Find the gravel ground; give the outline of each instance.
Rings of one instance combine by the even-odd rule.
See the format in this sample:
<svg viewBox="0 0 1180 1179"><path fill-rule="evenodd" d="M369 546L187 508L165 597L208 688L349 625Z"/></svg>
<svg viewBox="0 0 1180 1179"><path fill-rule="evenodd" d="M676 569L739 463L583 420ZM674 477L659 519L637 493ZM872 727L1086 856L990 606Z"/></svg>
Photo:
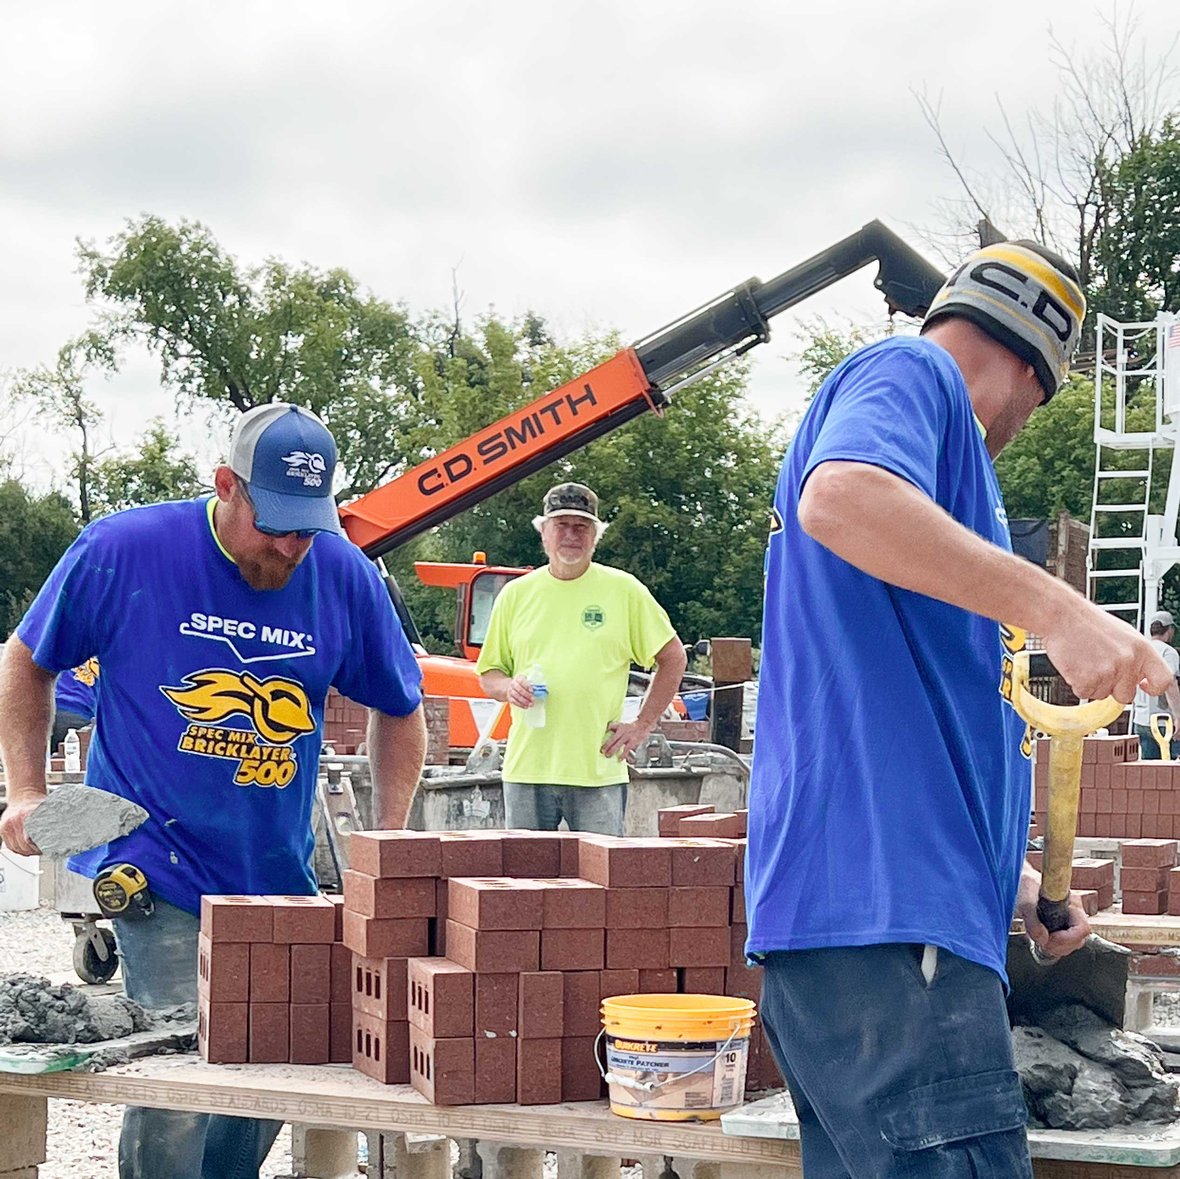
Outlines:
<svg viewBox="0 0 1180 1179"><path fill-rule="evenodd" d="M117 1172L117 1145L121 1120L120 1107L60 1100L49 1101L48 1160L40 1169L40 1179L111 1179ZM81 985L72 968L73 933L54 909L43 908L25 912L0 912L0 975L21 972L45 975L56 983L69 982ZM290 1128L284 1128L261 1171L262 1179L291 1175Z"/></svg>

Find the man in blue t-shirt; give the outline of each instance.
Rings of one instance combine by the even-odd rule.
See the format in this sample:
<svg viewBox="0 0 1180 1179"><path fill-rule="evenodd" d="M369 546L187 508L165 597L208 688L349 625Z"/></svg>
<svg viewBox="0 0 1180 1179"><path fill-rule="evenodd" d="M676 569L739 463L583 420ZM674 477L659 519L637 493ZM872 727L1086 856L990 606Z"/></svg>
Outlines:
<svg viewBox="0 0 1180 1179"><path fill-rule="evenodd" d="M46 795L44 769L54 676L92 656L102 664L101 715L88 755L87 782L141 803L150 816L136 832L72 859L71 867L91 877L112 863L129 862L144 871L156 903L150 919L115 921L125 991L148 1008L195 1001L200 898L205 894L314 894L311 823L325 698L331 686L369 707L375 826L403 826L424 761L425 737L418 666L377 570L340 532L332 488L337 446L314 414L293 405L269 404L248 411L234 426L227 463L216 470L213 497L121 511L89 525L62 558L7 644L0 667L0 739L6 767L9 805L0 822L0 839L18 854L38 852L25 833L25 819ZM280 1125L274 1122L129 1108L119 1148L122 1179L256 1176Z"/></svg>
<svg viewBox="0 0 1180 1179"><path fill-rule="evenodd" d="M1023 724L1000 694L1003 660L1023 646L1025 629L1043 636L1051 659L1079 696L1132 698L1139 683L1161 691L1171 675L1145 639L1012 551L993 459L1065 378L1084 314L1085 301L1073 266L1032 241L991 245L970 257L934 298L920 338L892 338L861 349L842 362L817 393L787 452L776 490L768 562L747 865L748 953L765 964L761 1015L799 1114L806 1179L880 1179L981 1173L1031 1179L1023 1105L1004 1002L1006 937L1015 909L1041 947L1057 957L1078 948L1089 930L1075 897L1071 928L1050 935L1036 918L1037 875L1022 865L1030 812Z"/></svg>

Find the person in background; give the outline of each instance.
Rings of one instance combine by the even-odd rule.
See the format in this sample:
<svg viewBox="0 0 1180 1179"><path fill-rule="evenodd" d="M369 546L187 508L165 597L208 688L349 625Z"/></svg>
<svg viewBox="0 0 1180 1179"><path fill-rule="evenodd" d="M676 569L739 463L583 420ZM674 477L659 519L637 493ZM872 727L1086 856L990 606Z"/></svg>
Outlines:
<svg viewBox="0 0 1180 1179"><path fill-rule="evenodd" d="M1149 622L1149 633L1152 646L1168 665L1172 673L1172 679L1164 693L1150 696L1143 688L1137 690L1132 708L1132 722L1139 739L1141 760L1161 760L1161 748L1152 731L1151 720L1154 715L1163 714L1171 717L1174 735L1170 743L1170 758L1175 761L1180 755L1180 691L1177 686L1177 678L1180 674L1180 654L1172 644L1175 636L1175 626L1172 614L1166 610L1154 613Z"/></svg>
<svg viewBox="0 0 1180 1179"><path fill-rule="evenodd" d="M1144 637L1032 564L1014 556L993 460L1066 377L1086 306L1075 268L1052 251L1024 240L991 245L967 258L933 299L920 338L894 336L854 352L834 370L813 399L788 449L775 493L769 550L746 865L747 953L765 966L760 1016L795 1103L806 1179L939 1179L976 1174L1031 1179L1026 1118L1004 999L1006 943L1014 910L1043 951L1061 957L1083 943L1089 926L1075 895L1069 928L1050 934L1035 916L1040 877L1023 863L1030 812L1029 734L1003 694L1026 630L1043 636L1050 659L1080 697L1131 700L1139 685L1156 694L1172 683L1172 672Z"/></svg>
<svg viewBox="0 0 1180 1179"><path fill-rule="evenodd" d="M563 819L570 830L623 835L628 775L626 760L650 733L677 692L688 659L666 613L642 583L624 571L594 562L593 553L606 526L599 517L597 495L585 485L563 482L545 494L541 514L533 520L549 563L510 582L496 600L477 666L486 695L514 706L502 776L507 827L555 831ZM656 668L649 690L635 719L624 719L623 710L631 664ZM544 708L544 724L534 724L530 712Z"/></svg>
<svg viewBox="0 0 1180 1179"><path fill-rule="evenodd" d="M79 731L94 721L96 709L97 683L99 676L99 667L96 659L91 658L78 666L61 673L57 678L54 691L54 711L50 742L50 753L55 755L69 730Z"/></svg>
<svg viewBox="0 0 1180 1179"><path fill-rule="evenodd" d="M368 739L376 827L404 826L425 757L425 736L418 665L376 568L341 533L332 488L337 446L325 425L305 408L274 402L239 417L211 497L129 509L91 522L63 556L5 647L0 669L0 740L7 774L8 806L0 820L0 839L17 854L38 854L24 821L46 796L45 759L55 676L94 656L102 664L101 719L89 749L87 782L142 804L150 816L134 833L71 859L70 867L91 878L111 864L130 863L144 874L156 905L150 918L114 922L125 992L148 1009L196 1002L200 900L203 894L314 894L312 820L325 700L330 686L370 708ZM125 1113L118 1158L121 1179L255 1179L281 1125L272 1121L130 1107Z"/></svg>

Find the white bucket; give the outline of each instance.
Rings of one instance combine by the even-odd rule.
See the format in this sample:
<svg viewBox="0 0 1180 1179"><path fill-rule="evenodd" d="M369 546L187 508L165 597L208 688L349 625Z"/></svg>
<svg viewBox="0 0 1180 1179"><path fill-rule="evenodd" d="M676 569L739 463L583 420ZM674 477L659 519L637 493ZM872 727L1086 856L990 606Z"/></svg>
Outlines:
<svg viewBox="0 0 1180 1179"><path fill-rule="evenodd" d="M16 855L7 848L0 846L0 911L19 911L35 909L39 901L40 856L27 857Z"/></svg>

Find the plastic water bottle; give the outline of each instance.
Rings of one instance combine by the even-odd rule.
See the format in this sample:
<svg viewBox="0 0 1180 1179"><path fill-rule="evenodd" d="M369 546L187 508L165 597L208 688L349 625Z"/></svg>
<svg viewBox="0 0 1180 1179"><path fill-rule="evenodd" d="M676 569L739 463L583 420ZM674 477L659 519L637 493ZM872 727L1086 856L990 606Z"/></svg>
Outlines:
<svg viewBox="0 0 1180 1179"><path fill-rule="evenodd" d="M68 773L81 771L80 741L77 731L69 728L62 743L62 748L64 759L64 770Z"/></svg>
<svg viewBox="0 0 1180 1179"><path fill-rule="evenodd" d="M544 727L546 723L546 703L548 692L543 673L538 665L533 665L528 674L528 679L532 688L533 698L533 703L531 707L524 711L524 720L529 727L538 728Z"/></svg>

